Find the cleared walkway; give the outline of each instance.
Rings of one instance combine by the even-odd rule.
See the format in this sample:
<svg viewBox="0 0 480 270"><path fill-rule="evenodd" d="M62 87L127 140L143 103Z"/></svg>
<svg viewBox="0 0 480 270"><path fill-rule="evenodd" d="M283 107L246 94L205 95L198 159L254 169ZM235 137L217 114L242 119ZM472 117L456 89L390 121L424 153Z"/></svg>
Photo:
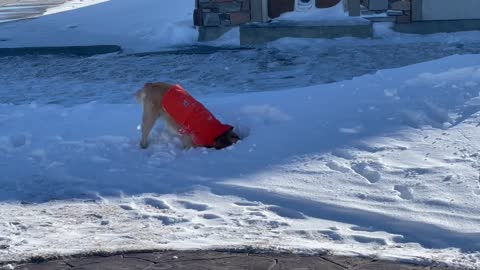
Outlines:
<svg viewBox="0 0 480 270"><path fill-rule="evenodd" d="M347 269L358 270L441 270L456 269L438 265L418 265L392 262L356 257L343 257L327 255L317 256L281 255L217 252L211 251L169 251L167 252L145 253L136 253L103 257L98 256L51 261L14 267L18 270L57 270L78 269L87 270L161 270L168 269L201 270L205 269L214 270L343 270Z"/></svg>

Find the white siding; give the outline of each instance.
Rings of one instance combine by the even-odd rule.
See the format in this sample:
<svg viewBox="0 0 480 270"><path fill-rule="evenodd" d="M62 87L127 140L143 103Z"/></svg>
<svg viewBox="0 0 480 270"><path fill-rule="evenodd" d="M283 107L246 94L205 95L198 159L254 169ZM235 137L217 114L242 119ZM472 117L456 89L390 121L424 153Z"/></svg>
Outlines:
<svg viewBox="0 0 480 270"><path fill-rule="evenodd" d="M471 19L480 19L480 0L423 0L422 9L421 20L448 20Z"/></svg>

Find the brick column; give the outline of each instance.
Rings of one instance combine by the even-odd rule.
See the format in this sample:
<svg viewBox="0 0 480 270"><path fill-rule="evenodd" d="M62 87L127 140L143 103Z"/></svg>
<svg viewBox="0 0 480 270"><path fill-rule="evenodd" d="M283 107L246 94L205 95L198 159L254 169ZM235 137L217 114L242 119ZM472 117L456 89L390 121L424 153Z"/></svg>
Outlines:
<svg viewBox="0 0 480 270"><path fill-rule="evenodd" d="M345 0L349 3L347 3L349 16L360 16L360 0Z"/></svg>
<svg viewBox="0 0 480 270"><path fill-rule="evenodd" d="M194 12L194 24L197 26L233 26L245 23L250 22L251 16L250 0L196 0L196 8Z"/></svg>

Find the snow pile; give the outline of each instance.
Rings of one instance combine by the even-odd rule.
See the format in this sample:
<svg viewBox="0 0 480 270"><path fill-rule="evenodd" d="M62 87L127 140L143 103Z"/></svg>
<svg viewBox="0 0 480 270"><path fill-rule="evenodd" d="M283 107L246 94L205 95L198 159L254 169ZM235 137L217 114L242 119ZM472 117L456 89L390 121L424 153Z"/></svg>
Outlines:
<svg viewBox="0 0 480 270"><path fill-rule="evenodd" d="M141 108L134 104L85 104L68 108L50 105L0 105L0 233L0 262L14 261L37 255L68 254L101 250L108 251L153 248L204 248L249 246L307 252L326 250L341 254L363 254L395 259L440 261L468 268L480 267L480 187L479 176L480 124L479 88L480 82L480 55L464 55L397 69L383 71L342 82L285 91L256 93L224 97L199 98L223 121L235 125L244 139L240 144L222 151L204 149L180 150L177 139L164 132L160 123L151 137L151 148L142 151L138 146Z"/></svg>
<svg viewBox="0 0 480 270"><path fill-rule="evenodd" d="M343 0L336 5L332 7L328 8L314 8L304 11L298 11L288 12L283 14L275 20L278 21L307 21L311 22L338 21L353 21L364 20L356 17L350 17L347 12L344 11L343 6Z"/></svg>
<svg viewBox="0 0 480 270"><path fill-rule="evenodd" d="M0 25L0 40L5 40L0 43L0 47L62 46L97 45L119 45L128 50L143 51L156 50L166 47L177 46L195 43L197 36L197 32L193 25L192 16L195 1L189 0L162 1L156 0L111 0L105 2L78 9L41 17L35 19L5 24Z"/></svg>

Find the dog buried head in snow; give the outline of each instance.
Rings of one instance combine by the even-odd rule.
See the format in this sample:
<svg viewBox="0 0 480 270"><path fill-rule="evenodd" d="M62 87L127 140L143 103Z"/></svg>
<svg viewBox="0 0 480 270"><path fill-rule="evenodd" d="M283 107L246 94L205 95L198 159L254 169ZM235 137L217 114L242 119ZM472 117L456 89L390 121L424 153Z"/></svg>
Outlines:
<svg viewBox="0 0 480 270"><path fill-rule="evenodd" d="M179 85L175 85L160 82L156 83L148 83L140 90L136 94L137 101L143 104L144 109L141 129L142 135L140 145L143 149L148 147L148 136L155 123L158 118L162 119L169 130L178 135L182 138L182 143L185 148L196 147L203 147L221 149L235 144L240 138L233 130L232 126L223 124L212 115L201 103L196 100Z"/></svg>

